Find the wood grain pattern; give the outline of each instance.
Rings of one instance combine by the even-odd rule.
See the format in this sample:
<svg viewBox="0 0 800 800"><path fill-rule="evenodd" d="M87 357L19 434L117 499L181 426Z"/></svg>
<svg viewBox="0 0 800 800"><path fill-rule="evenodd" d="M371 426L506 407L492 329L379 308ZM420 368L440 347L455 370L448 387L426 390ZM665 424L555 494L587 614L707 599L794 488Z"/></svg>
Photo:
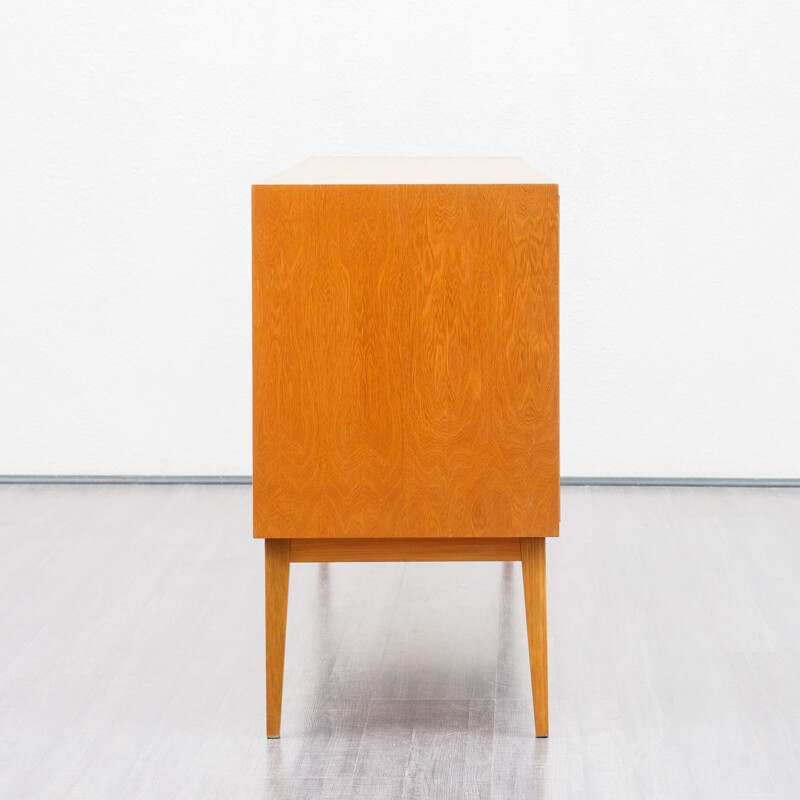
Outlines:
<svg viewBox="0 0 800 800"><path fill-rule="evenodd" d="M520 561L519 540L507 537L497 538L449 538L440 537L429 539L412 538L400 539L292 539L290 559L292 563L309 562L366 562L397 561Z"/></svg>
<svg viewBox="0 0 800 800"><path fill-rule="evenodd" d="M447 185L255 186L253 192L254 535L274 538L521 537L558 535L559 513L558 400L558 191L553 184L523 185Z"/></svg>
<svg viewBox="0 0 800 800"><path fill-rule="evenodd" d="M265 623L266 667L266 704L267 734L268 738L276 738L280 736L287 612L288 608L288 592L290 565L290 542L285 540L265 539Z"/></svg>
<svg viewBox="0 0 800 800"><path fill-rule="evenodd" d="M520 542L531 678L536 737L547 737L549 731L547 644L546 579L545 538L522 538Z"/></svg>

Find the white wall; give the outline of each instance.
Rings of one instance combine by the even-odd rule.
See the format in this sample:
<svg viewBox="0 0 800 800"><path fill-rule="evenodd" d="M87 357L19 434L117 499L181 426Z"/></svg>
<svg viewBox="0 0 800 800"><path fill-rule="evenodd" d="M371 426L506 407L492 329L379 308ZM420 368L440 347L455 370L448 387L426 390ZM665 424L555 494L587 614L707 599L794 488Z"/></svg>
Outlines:
<svg viewBox="0 0 800 800"><path fill-rule="evenodd" d="M519 155L560 182L562 209L562 474L570 475L800 477L800 91L800 6L795 2L623 2L276 2L8 0L0 18L0 473L246 474L250 472L249 185L310 155Z"/></svg>

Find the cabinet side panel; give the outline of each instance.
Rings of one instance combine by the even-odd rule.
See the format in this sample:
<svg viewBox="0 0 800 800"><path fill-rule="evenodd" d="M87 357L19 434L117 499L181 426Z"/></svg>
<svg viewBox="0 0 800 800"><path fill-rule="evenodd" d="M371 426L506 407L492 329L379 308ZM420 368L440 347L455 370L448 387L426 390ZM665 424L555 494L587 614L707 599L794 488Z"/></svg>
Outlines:
<svg viewBox="0 0 800 800"><path fill-rule="evenodd" d="M256 186L253 197L254 499L257 536L311 538L359 536L464 537L557 535L559 486L558 443L558 194L553 185Z"/></svg>

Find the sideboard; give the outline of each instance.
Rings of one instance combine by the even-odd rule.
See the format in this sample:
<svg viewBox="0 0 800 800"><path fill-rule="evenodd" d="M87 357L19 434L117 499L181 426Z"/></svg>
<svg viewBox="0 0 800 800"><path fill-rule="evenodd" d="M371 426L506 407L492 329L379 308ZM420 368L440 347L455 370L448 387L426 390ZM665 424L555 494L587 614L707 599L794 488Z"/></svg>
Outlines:
<svg viewBox="0 0 800 800"><path fill-rule="evenodd" d="M252 189L253 498L254 536L265 541L267 737L280 736L289 577L291 562L462 560L521 561L536 735L548 736L548 704L545 541L559 532L558 187L516 158L312 158Z"/></svg>

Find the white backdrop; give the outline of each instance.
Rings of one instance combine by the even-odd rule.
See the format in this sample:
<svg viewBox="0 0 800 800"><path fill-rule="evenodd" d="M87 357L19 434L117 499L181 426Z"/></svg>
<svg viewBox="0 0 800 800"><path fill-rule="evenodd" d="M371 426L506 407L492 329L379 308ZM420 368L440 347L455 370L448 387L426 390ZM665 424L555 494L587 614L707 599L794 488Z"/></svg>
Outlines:
<svg viewBox="0 0 800 800"><path fill-rule="evenodd" d="M243 474L250 473L250 185L310 155L519 155L562 185L562 474L606 476L800 477L800 70L800 5L794 0L771 2L442 2L259 2L240 0L96 2L7 0L0 14L0 473Z"/></svg>

